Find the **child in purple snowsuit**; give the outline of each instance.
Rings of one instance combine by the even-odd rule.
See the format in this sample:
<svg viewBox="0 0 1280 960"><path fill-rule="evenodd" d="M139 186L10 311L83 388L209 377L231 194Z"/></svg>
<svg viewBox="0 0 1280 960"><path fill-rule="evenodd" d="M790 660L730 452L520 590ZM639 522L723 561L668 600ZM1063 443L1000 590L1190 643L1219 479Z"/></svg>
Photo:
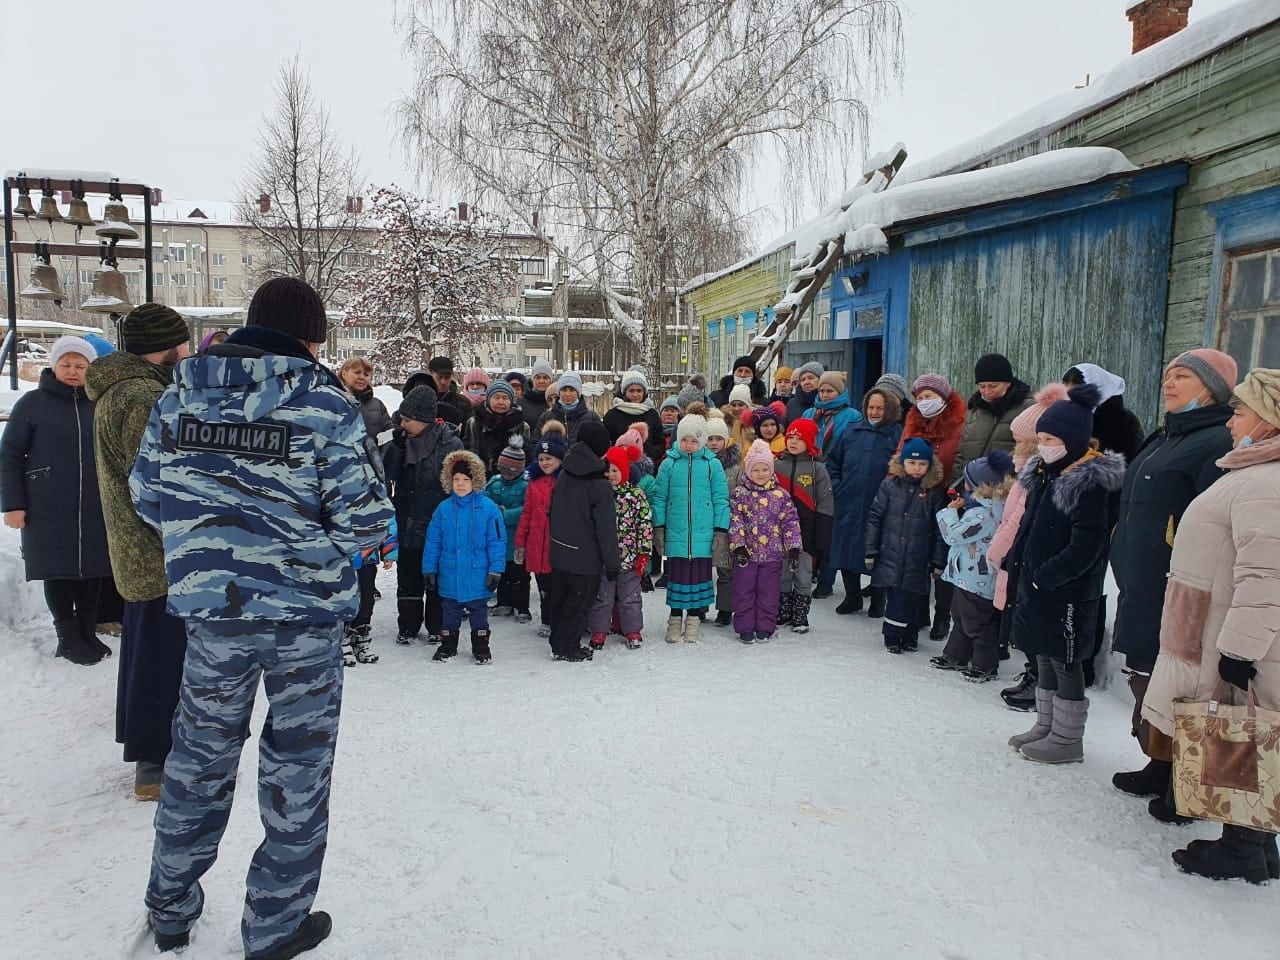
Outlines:
<svg viewBox="0 0 1280 960"><path fill-rule="evenodd" d="M802 549L802 534L797 511L790 495L777 484L774 471L775 459L767 442L755 439L747 452L740 481L733 489L730 500L730 550L737 567L733 574L733 626L743 644L770 641L775 630L780 599L783 562L796 565Z"/></svg>
<svg viewBox="0 0 1280 960"><path fill-rule="evenodd" d="M653 550L653 532L652 515L647 496L633 480L634 450L615 446L606 451L604 458L608 464L606 475L613 489L621 567L617 579L603 577L589 617L590 644L593 649L600 649L605 643L615 605L627 648L636 649L642 644L643 615L641 581Z"/></svg>

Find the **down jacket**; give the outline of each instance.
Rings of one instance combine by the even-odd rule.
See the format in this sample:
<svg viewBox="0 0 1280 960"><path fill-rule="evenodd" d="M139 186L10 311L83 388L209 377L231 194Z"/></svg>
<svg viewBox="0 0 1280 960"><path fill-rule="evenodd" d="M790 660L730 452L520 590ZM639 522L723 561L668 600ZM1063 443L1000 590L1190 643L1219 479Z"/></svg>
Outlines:
<svg viewBox="0 0 1280 960"><path fill-rule="evenodd" d="M522 411L514 405L504 414L496 413L486 404L476 408L474 414L467 420L462 433L465 447L479 456L487 474L491 475L497 473L497 460L505 448L518 440L521 450L525 452L526 460L532 447L530 431Z"/></svg>
<svg viewBox="0 0 1280 960"><path fill-rule="evenodd" d="M551 574L550 551L550 515L552 496L559 470L550 475L543 473L536 459L527 469L528 484L526 489L524 505L515 534L516 547L526 551L524 565L527 571L534 574Z"/></svg>
<svg viewBox="0 0 1280 960"><path fill-rule="evenodd" d="M507 536L507 562L513 561L516 547L516 536L519 524L523 516L525 499L529 482L526 474L522 472L513 480L509 481L498 475L491 477L485 487L485 493L498 507L502 514Z"/></svg>
<svg viewBox="0 0 1280 960"><path fill-rule="evenodd" d="M730 522L729 493L724 470L717 456L704 446L691 455L673 447L668 453L659 469L652 495L654 528L664 528L664 556L690 559L712 557L712 543L715 531L728 531Z"/></svg>
<svg viewBox="0 0 1280 960"><path fill-rule="evenodd" d="M550 514L550 564L554 571L589 576L622 569L613 491L605 475L606 463L584 443L575 443L568 449L552 494Z"/></svg>
<svg viewBox="0 0 1280 960"><path fill-rule="evenodd" d="M602 422L600 416L586 406L585 400L580 399L576 407L567 411L559 400L555 401L540 417L533 437L535 441L540 437L547 422L553 419L558 421L564 425L566 436L566 442L570 445L576 442L579 429L583 423L590 421Z"/></svg>
<svg viewBox="0 0 1280 960"><path fill-rule="evenodd" d="M906 413L903 432L894 454L895 461L906 440L918 437L929 441L933 448L935 460L941 460L944 478L953 477L958 449L965 423L965 404L959 394L953 391L947 399L943 411L931 418L924 417L915 406Z"/></svg>
<svg viewBox="0 0 1280 960"><path fill-rule="evenodd" d="M948 473L953 483L959 480L965 465L995 450L1001 450L1011 454L1015 445L1011 424L1016 417L1035 402L1029 385L1015 378L1004 395L992 401L985 401L977 391L970 398L953 470Z"/></svg>
<svg viewBox="0 0 1280 960"><path fill-rule="evenodd" d="M1009 573L1009 592L1015 599L1013 634L1028 657L1043 656L1070 662L1087 659L1095 653L1097 605L1103 593L1109 535L1108 504L1124 477L1124 458L1116 453L1103 454L1094 447L1074 463L1045 465L1039 456L1032 456L1017 480L1026 490L1026 505L1015 543L1004 564Z"/></svg>
<svg viewBox="0 0 1280 960"><path fill-rule="evenodd" d="M452 492L433 513L427 530L422 559L423 574L437 574L439 596L460 602L479 600L492 594L487 585L488 574L502 575L507 560L506 529L501 510L484 492L485 474L479 458L469 451L457 450L444 457L438 481L442 489L452 490L452 473L455 462L464 460L470 469L474 490L464 497Z"/></svg>
<svg viewBox="0 0 1280 960"><path fill-rule="evenodd" d="M72 388L57 380L50 368L41 372L39 388L22 396L15 404L0 441L0 505L3 511L26 510L26 524L20 535L27 580L88 579L111 576L95 461L93 430L94 405L82 388Z"/></svg>
<svg viewBox="0 0 1280 960"><path fill-rule="evenodd" d="M797 511L790 495L772 480L766 488L744 476L732 491L730 504L731 518L729 533L729 544L731 551L743 546L748 550L750 562L759 564L779 561L785 558L790 550L804 548Z"/></svg>
<svg viewBox="0 0 1280 960"><path fill-rule="evenodd" d="M1110 560L1119 591L1115 628L1115 651L1125 654L1133 668L1151 670L1159 650L1159 634L1166 582L1176 534L1188 505L1223 475L1216 462L1232 449L1232 440L1226 424L1232 414L1229 406L1222 404L1167 416L1164 428L1150 436L1126 471L1119 504L1119 519L1112 538Z"/></svg>
<svg viewBox="0 0 1280 960"><path fill-rule="evenodd" d="M949 548L942 579L967 592L991 600L995 592L997 573L988 556L990 543L1002 519L1006 496L1013 482L1012 478L998 486L980 488L978 494L989 493L989 497L974 494L972 506L966 507L963 514L948 505L936 514L942 538Z"/></svg>
<svg viewBox="0 0 1280 960"><path fill-rule="evenodd" d="M825 463L831 480L835 504L834 528L830 564L837 569L858 572L864 569L865 526L868 513L885 475L885 467L897 446L902 432L901 407L895 396L872 390L863 398L863 418L843 431L826 450ZM873 426L865 418L867 399L873 391L886 397L885 414L881 422Z"/></svg>
<svg viewBox="0 0 1280 960"><path fill-rule="evenodd" d="M871 586L879 588L896 588L924 596L930 594L930 569L942 569L946 560L946 546L941 537L936 516L946 503L943 465L936 457L921 481L907 477L901 460L895 458L890 465L889 476L883 480L868 515L865 537L865 556L876 558L871 574Z"/></svg>
<svg viewBox="0 0 1280 960"><path fill-rule="evenodd" d="M821 566L822 559L830 554L832 543L834 504L831 480L825 465L809 453L798 454L785 453L775 462L775 475L783 489L789 493L796 508L800 524L804 552L814 558L814 568Z"/></svg>
<svg viewBox="0 0 1280 960"><path fill-rule="evenodd" d="M1201 702L1210 699L1219 685L1218 664L1220 653L1255 662L1257 674L1250 685L1260 708L1280 711L1280 562L1280 437L1231 451L1216 462L1228 473L1186 509L1173 550L1161 624L1159 656L1144 700L1143 717L1166 734L1173 734L1173 703L1180 698Z"/></svg>
<svg viewBox="0 0 1280 960"><path fill-rule="evenodd" d="M368 387L361 391L352 393L362 416L368 436L376 440L379 436L393 428L393 421L384 403L374 395L373 387Z"/></svg>
<svg viewBox="0 0 1280 960"><path fill-rule="evenodd" d="M409 439L403 428L397 427L393 434L393 439L384 452L385 471L395 509L401 550L411 553L423 549L428 525L435 510L447 495L440 485L439 475L447 455L462 448L462 443L450 426L438 422L428 426L424 432L425 455L412 465L407 462Z"/></svg>

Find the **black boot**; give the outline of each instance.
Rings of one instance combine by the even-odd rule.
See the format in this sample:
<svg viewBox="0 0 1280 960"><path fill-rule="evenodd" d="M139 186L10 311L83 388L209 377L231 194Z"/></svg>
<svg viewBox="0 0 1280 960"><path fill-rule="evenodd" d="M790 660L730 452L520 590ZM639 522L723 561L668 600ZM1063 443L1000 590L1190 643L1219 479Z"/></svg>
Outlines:
<svg viewBox="0 0 1280 960"><path fill-rule="evenodd" d="M868 608L868 617L874 619L879 619L883 617L886 609L887 594L885 588L870 588L871 590Z"/></svg>
<svg viewBox="0 0 1280 960"><path fill-rule="evenodd" d="M715 625L719 627L723 627L731 625L732 621L732 611L719 610L717 613L715 621Z"/></svg>
<svg viewBox="0 0 1280 960"><path fill-rule="evenodd" d="M1172 853L1172 859L1185 872L1217 880L1242 879L1255 884L1265 883L1270 877L1265 849L1275 839L1272 834L1224 823L1221 839L1216 841L1196 841L1185 849Z"/></svg>
<svg viewBox="0 0 1280 960"><path fill-rule="evenodd" d="M97 635L97 620L96 609L91 609L80 613L78 617L81 635L84 645L92 652L103 658L112 656L112 651L109 646L100 640Z"/></svg>
<svg viewBox="0 0 1280 960"><path fill-rule="evenodd" d="M156 950L163 953L180 950L188 946L190 941L190 930L170 934L162 933L155 928L153 919L148 915L148 927L152 930Z"/></svg>
<svg viewBox="0 0 1280 960"><path fill-rule="evenodd" d="M302 922L293 935L278 944L268 952L250 955L246 953L246 960L289 960L316 947L328 937L332 929L331 917L323 911L312 911Z"/></svg>
<svg viewBox="0 0 1280 960"><path fill-rule="evenodd" d="M1142 770L1131 772L1123 772L1115 774L1112 779L1113 786L1122 792L1137 797L1157 797L1163 794L1170 780L1172 773L1172 762L1151 759Z"/></svg>
<svg viewBox="0 0 1280 960"><path fill-rule="evenodd" d="M776 621L776 625L780 627L791 624L795 605L794 601L796 594L791 592L780 595L778 615Z"/></svg>
<svg viewBox="0 0 1280 960"><path fill-rule="evenodd" d="M487 664L491 663L490 638L490 630L471 630L471 640L473 656L478 664Z"/></svg>
<svg viewBox="0 0 1280 960"><path fill-rule="evenodd" d="M810 599L825 599L833 596L833 587L820 584L816 584Z"/></svg>
<svg viewBox="0 0 1280 960"><path fill-rule="evenodd" d="M951 627L950 609L953 592L952 584L939 578L935 579L933 587L934 595L932 626L929 633L929 639L935 641L945 640L949 635Z"/></svg>
<svg viewBox="0 0 1280 960"><path fill-rule="evenodd" d="M793 632L802 634L810 631L808 616L811 604L811 597L796 593L794 597L793 613L790 625Z"/></svg>
<svg viewBox="0 0 1280 960"><path fill-rule="evenodd" d="M1195 822L1194 818L1186 817L1178 814L1173 796L1172 773L1172 766L1170 763L1170 776L1161 792L1151 800L1148 806L1148 811L1152 817L1164 823L1172 825L1183 826Z"/></svg>
<svg viewBox="0 0 1280 960"><path fill-rule="evenodd" d="M79 621L75 617L54 621L55 633L57 637L57 648L54 657L60 657L79 665L89 665L96 664L102 659L102 655L88 647L83 638Z"/></svg>
<svg viewBox="0 0 1280 960"><path fill-rule="evenodd" d="M459 639L459 630L442 629L440 635L440 645L433 656L433 661L444 661L456 656Z"/></svg>
<svg viewBox="0 0 1280 960"><path fill-rule="evenodd" d="M836 608L835 613L842 615L851 614L862 610L863 605L860 574L841 570L841 577L845 587L845 598Z"/></svg>
<svg viewBox="0 0 1280 960"><path fill-rule="evenodd" d="M1024 670L1015 681L1014 685L1001 690L1000 696L1009 708L1022 712L1027 712L1036 709L1035 691L1038 680L1035 668L1029 662Z"/></svg>

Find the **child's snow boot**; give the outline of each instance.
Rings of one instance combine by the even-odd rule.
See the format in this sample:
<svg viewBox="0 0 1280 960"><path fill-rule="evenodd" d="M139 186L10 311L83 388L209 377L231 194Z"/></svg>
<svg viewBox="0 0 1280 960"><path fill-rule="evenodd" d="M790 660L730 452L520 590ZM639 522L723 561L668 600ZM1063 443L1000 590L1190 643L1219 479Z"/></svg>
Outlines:
<svg viewBox="0 0 1280 960"><path fill-rule="evenodd" d="M1054 691L1034 687L1035 706L1037 711L1037 720L1031 729L1024 733L1011 737L1008 742L1013 749L1019 750L1026 745L1040 740L1049 735L1052 726Z"/></svg>
<svg viewBox="0 0 1280 960"><path fill-rule="evenodd" d="M551 626L543 624L536 630L536 636L540 638L549 638L551 634Z"/></svg>
<svg viewBox="0 0 1280 960"><path fill-rule="evenodd" d="M395 637L395 642L400 645L411 645L418 635L415 633L413 634L401 632Z"/></svg>
<svg viewBox="0 0 1280 960"><path fill-rule="evenodd" d="M589 642L592 649L597 650L601 649L605 645L606 639L606 634L597 632L592 634Z"/></svg>
<svg viewBox="0 0 1280 960"><path fill-rule="evenodd" d="M968 669L968 664L954 661L944 655L939 655L930 658L930 664L936 668L947 671L963 671Z"/></svg>
<svg viewBox="0 0 1280 960"><path fill-rule="evenodd" d="M506 617L514 615L514 609L512 606L503 604L494 606L490 611L491 616L498 617Z"/></svg>
<svg viewBox="0 0 1280 960"><path fill-rule="evenodd" d="M1221 839L1215 841L1205 840L1194 841L1185 849L1176 851L1171 855L1174 862L1185 872L1217 880L1242 879L1254 884L1262 884L1272 877L1267 860L1266 849L1274 839L1272 834L1224 823Z"/></svg>
<svg viewBox="0 0 1280 960"><path fill-rule="evenodd" d="M1050 733L1042 739L1023 745L1020 749L1021 756L1035 762L1055 764L1083 762L1083 740L1089 704L1088 699L1078 700L1065 700L1055 694L1052 707L1052 723Z"/></svg>
<svg viewBox="0 0 1280 960"><path fill-rule="evenodd" d="M686 618L683 636L684 643L698 643L700 639L700 630L702 623L702 618L695 613L689 613Z"/></svg>
<svg viewBox="0 0 1280 960"><path fill-rule="evenodd" d="M438 662L446 661L456 655L459 639L459 630L442 629L440 636L440 644L432 659Z"/></svg>
<svg viewBox="0 0 1280 960"><path fill-rule="evenodd" d="M754 644L756 638L754 633L745 632L738 635L740 642L746 645Z"/></svg>
<svg viewBox="0 0 1280 960"><path fill-rule="evenodd" d="M1002 699L1010 709L1022 712L1026 712L1036 709L1036 701L1035 692L1038 683L1037 676L1034 666L1028 664L1023 673L1018 676L1012 686L1001 690L1000 695Z"/></svg>
<svg viewBox="0 0 1280 960"><path fill-rule="evenodd" d="M344 664L348 666L378 662L379 656L371 652L369 648L371 643L371 627L366 625L361 627L348 627L346 635L346 639L348 646L348 652L344 656ZM348 656L351 662L346 661Z"/></svg>
<svg viewBox="0 0 1280 960"><path fill-rule="evenodd" d="M732 622L732 611L720 610L717 613L715 621L715 626L720 627L730 626Z"/></svg>
<svg viewBox="0 0 1280 960"><path fill-rule="evenodd" d="M642 645L643 639L642 634L638 632L632 632L625 635L626 646L630 649L637 649Z"/></svg>
<svg viewBox="0 0 1280 960"><path fill-rule="evenodd" d="M478 664L487 664L491 663L490 638L491 631L487 629L471 630L471 641L473 656Z"/></svg>
<svg viewBox="0 0 1280 960"><path fill-rule="evenodd" d="M672 644L681 642L683 638L684 626L684 621L682 615L677 612L673 612L668 618L665 638L666 642Z"/></svg>
<svg viewBox="0 0 1280 960"><path fill-rule="evenodd" d="M527 610L516 610L514 617L517 624L526 624L532 621L532 617L531 612Z"/></svg>
<svg viewBox="0 0 1280 960"><path fill-rule="evenodd" d="M785 626L791 624L795 606L795 599L796 595L793 591L781 595L779 601L779 608L776 620L777 626Z"/></svg>
<svg viewBox="0 0 1280 960"><path fill-rule="evenodd" d="M797 593L794 597L794 603L791 627L793 632L803 634L810 630L808 618L811 602L811 597Z"/></svg>
<svg viewBox="0 0 1280 960"><path fill-rule="evenodd" d="M997 669L987 670L983 670L976 667L969 667L962 672L963 678L967 681L975 683L983 683L993 681L999 678Z"/></svg>
<svg viewBox="0 0 1280 960"><path fill-rule="evenodd" d="M756 641L760 643L769 643L773 638L773 634L760 631L756 632Z"/></svg>

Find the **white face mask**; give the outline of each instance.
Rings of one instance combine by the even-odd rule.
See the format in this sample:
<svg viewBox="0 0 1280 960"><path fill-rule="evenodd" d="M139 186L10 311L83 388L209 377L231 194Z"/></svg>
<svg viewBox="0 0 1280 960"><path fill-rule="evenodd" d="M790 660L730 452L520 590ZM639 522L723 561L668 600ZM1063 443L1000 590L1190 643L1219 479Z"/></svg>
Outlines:
<svg viewBox="0 0 1280 960"><path fill-rule="evenodd" d="M736 385L749 385L752 381L752 377L743 377L733 376L733 383Z"/></svg>
<svg viewBox="0 0 1280 960"><path fill-rule="evenodd" d="M945 403L942 399L936 398L929 398L918 402L916 408L924 417L929 418L937 415L944 409Z"/></svg>
<svg viewBox="0 0 1280 960"><path fill-rule="evenodd" d="M1038 444L1037 448L1043 462L1047 464L1052 464L1058 462L1068 454L1065 445L1054 445Z"/></svg>

